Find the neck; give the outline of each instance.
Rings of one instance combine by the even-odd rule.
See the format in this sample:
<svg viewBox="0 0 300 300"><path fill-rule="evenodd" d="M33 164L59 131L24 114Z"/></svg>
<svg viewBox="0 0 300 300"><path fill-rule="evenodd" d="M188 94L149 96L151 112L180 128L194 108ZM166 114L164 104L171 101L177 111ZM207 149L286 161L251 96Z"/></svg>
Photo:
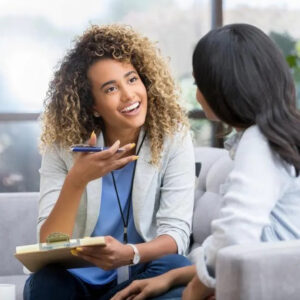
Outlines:
<svg viewBox="0 0 300 300"><path fill-rule="evenodd" d="M235 127L234 128L237 132L241 132L241 131L245 130L245 128L241 128Z"/></svg>
<svg viewBox="0 0 300 300"><path fill-rule="evenodd" d="M104 132L104 138L106 146L111 146L112 144L118 140L120 141L120 145L123 146L130 143L137 143L139 134L141 129L140 128L134 129L124 129L122 130L118 129L116 130L111 128L107 128Z"/></svg>

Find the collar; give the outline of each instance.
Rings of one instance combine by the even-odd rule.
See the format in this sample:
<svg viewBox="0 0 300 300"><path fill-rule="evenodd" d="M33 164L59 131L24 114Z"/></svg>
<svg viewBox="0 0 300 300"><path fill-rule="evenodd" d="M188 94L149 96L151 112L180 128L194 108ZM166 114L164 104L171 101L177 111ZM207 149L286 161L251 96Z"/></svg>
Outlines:
<svg viewBox="0 0 300 300"><path fill-rule="evenodd" d="M224 147L229 153L230 158L233 160L234 160L236 152L237 149L240 141L243 135L244 131L245 130L237 132L229 137L224 143Z"/></svg>

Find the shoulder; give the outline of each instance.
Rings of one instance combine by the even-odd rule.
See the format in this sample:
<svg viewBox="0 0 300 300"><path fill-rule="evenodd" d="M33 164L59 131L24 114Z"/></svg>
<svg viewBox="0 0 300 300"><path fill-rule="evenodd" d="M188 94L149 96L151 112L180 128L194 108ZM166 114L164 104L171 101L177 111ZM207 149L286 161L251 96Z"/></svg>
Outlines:
<svg viewBox="0 0 300 300"><path fill-rule="evenodd" d="M239 156L244 155L246 154L250 156L254 155L263 154L270 156L272 156L272 151L267 140L258 127L258 126L254 125L246 129L243 134L239 142L237 149L236 158L238 159Z"/></svg>
<svg viewBox="0 0 300 300"><path fill-rule="evenodd" d="M47 145L45 148L42 153L42 165L47 164L54 164L52 163L58 164L62 163L63 164L69 166L72 164L73 160L72 153L67 149L58 144L54 143L55 144Z"/></svg>
<svg viewBox="0 0 300 300"><path fill-rule="evenodd" d="M269 173L273 172L275 174L278 170L282 168L282 162L272 150L265 136L263 135L258 126L254 125L245 130L239 142L234 160L234 164L235 168L239 168L245 170L251 170L259 176L259 172L269 171Z"/></svg>
<svg viewBox="0 0 300 300"><path fill-rule="evenodd" d="M241 138L239 145L239 147L242 147L245 143L250 144L248 143L259 146L262 142L265 146L268 143L266 138L262 133L257 125L253 125L245 130Z"/></svg>
<svg viewBox="0 0 300 300"><path fill-rule="evenodd" d="M183 170L189 168L193 172L195 165L195 160L194 149L191 136L189 130L182 130L177 132L172 136L167 137L164 141L163 150L161 154L160 167L162 170L171 166L172 166L177 170Z"/></svg>
<svg viewBox="0 0 300 300"><path fill-rule="evenodd" d="M42 153L42 155L47 157L48 156L65 156L69 154L69 152L68 150L57 143L52 143L54 144L46 145Z"/></svg>
<svg viewBox="0 0 300 300"><path fill-rule="evenodd" d="M171 153L175 151L176 152L179 150L187 150L191 151L193 148L191 133L187 128L179 128L173 135L165 137L164 140L164 147L163 151L164 153L171 152Z"/></svg>

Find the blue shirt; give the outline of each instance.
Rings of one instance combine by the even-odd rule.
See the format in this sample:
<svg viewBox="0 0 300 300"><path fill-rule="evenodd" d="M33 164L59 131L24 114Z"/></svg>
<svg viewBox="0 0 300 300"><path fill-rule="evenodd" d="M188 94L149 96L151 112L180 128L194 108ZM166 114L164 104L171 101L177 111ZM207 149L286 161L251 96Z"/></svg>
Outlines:
<svg viewBox="0 0 300 300"><path fill-rule="evenodd" d="M111 173L109 173L102 178L102 191L100 211L96 226L95 227L92 236L105 236L109 235L115 238L121 242L123 242L123 234L124 226L118 204L116 192L114 187ZM113 171L123 213L125 220L127 219L128 206L131 200L130 197L132 177L135 162L131 162L121 169ZM88 267L90 268L69 269L69 272L90 284L99 285L103 285L108 283L117 278L117 270L106 271L97 267ZM133 244L143 242L143 240L139 235L136 230L133 217L132 206L131 204L128 225L128 242Z"/></svg>

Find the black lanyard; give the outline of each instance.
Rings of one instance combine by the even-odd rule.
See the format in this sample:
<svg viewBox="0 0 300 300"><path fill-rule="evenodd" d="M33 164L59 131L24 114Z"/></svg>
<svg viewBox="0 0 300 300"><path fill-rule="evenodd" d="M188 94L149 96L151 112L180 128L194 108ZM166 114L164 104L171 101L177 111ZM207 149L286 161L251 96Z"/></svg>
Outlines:
<svg viewBox="0 0 300 300"><path fill-rule="evenodd" d="M123 233L123 242L126 243L128 242L127 231L129 219L130 210L131 206L132 198L132 192L134 179L135 175L136 165L136 160L134 163L133 173L132 175L131 184L129 198L129 203L127 212L126 221L122 209L121 204L117 187L114 175L112 170L111 173L112 177L115 191L117 198L119 209L121 216L124 228ZM137 155L138 155L144 142L146 136L146 132L143 137L142 141L136 154Z"/></svg>

